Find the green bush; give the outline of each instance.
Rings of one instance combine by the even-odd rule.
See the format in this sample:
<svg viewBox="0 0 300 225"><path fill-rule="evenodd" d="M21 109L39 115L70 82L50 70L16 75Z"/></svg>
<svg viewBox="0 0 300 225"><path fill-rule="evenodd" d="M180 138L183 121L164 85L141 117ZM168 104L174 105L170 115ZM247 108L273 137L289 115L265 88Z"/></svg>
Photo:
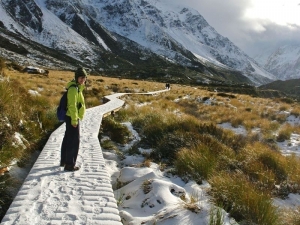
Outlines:
<svg viewBox="0 0 300 225"><path fill-rule="evenodd" d="M121 144L123 144L127 143L130 139L131 134L127 127L118 122L116 122L113 118L109 117L105 117L102 121L102 123L101 127L103 132L106 133L107 133L111 140Z"/></svg>
<svg viewBox="0 0 300 225"><path fill-rule="evenodd" d="M151 155L154 159L159 160L166 160L170 162L174 160L179 149L186 147L190 147L196 144L197 144L199 135L188 131L185 132L180 130L176 130L166 133L164 133L157 142L152 146L155 146L153 151Z"/></svg>

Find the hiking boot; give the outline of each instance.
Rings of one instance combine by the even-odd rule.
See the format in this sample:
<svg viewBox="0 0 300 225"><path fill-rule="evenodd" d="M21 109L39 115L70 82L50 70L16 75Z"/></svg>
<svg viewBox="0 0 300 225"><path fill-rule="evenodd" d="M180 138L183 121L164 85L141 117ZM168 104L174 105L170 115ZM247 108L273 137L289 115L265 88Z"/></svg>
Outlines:
<svg viewBox="0 0 300 225"><path fill-rule="evenodd" d="M80 169L81 168L77 166L65 165L64 167L64 171L76 171Z"/></svg>

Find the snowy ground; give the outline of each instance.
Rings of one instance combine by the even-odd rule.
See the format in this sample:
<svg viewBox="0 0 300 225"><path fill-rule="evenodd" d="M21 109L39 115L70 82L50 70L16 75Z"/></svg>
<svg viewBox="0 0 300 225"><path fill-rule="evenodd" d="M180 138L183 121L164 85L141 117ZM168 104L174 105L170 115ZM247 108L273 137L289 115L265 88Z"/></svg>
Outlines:
<svg viewBox="0 0 300 225"><path fill-rule="evenodd" d="M73 172L65 172L59 167L60 153L60 147L65 127L61 126L53 133L30 172L6 215L3 219L1 225L13 224L17 225L38 224L42 225L47 224L92 224L111 225L126 224L130 225L141 224L177 225L187 224L191 225L208 224L212 210L217 210L211 203L207 191L210 186L207 182L199 185L192 181L186 183L176 176L171 175L167 169L161 170L159 164L151 163L149 167L138 167L144 160L143 155L125 156L122 161L114 152L101 149L98 139L98 133L103 115L123 105L123 101L116 98L124 94L118 94L108 97L111 101L103 105L89 109L81 125L81 145L78 159L79 171ZM289 143L278 143L284 154L294 152L299 155L299 137L294 133ZM292 207L300 204L300 196L290 194L286 200L274 199L274 203L280 206ZM141 139L129 123L124 123L132 131L133 141L119 148L123 151L128 149ZM224 218L224 225L232 225L236 224L225 211L220 209ZM222 128L231 129L240 134L246 134L243 127L234 128L229 124L221 124ZM112 186L116 186L117 181L127 184L113 192ZM151 149L139 149L141 153L151 151Z"/></svg>
<svg viewBox="0 0 300 225"><path fill-rule="evenodd" d="M216 208L210 203L209 197L205 192L211 187L207 182L202 185L199 185L192 181L185 183L179 178L168 173L168 170L162 172L159 165L152 163L150 167L139 167L145 160L142 154L145 151L149 153L152 149L139 149L141 155L127 156L123 160L119 160L117 156L110 151L103 150L104 156L108 170L111 175L113 186L118 181L128 184L121 188L114 191L115 196L119 203L120 214L123 219L123 224L159 224L163 225L186 224L207 224L210 218L211 210ZM299 143L300 139L300 135L292 133L290 141L276 142L283 154L293 154L300 155L300 148ZM274 204L280 207L289 207L293 208L300 205L300 195L295 194L291 194L284 200L277 198L274 199ZM186 203L190 202L190 198L197 196L197 204L198 209L197 213L191 211L185 208L185 203L179 197L183 194L187 197ZM248 131L242 126L236 127L232 127L230 123L218 124L222 128L231 130L237 134L246 135ZM130 123L123 123L129 128L134 137L134 141L125 146L119 148L123 151L130 148L134 143L139 141L140 137L132 127ZM287 116L287 123L294 125L299 123L299 118L292 116ZM229 219L225 211L222 211L224 218L224 224L236 224L235 221ZM252 132L259 132L259 129L253 129ZM142 188L147 187L145 192Z"/></svg>
<svg viewBox="0 0 300 225"><path fill-rule="evenodd" d="M2 221L2 224L26 225L31 224L50 225L61 224L86 224L121 225L119 213L112 189L110 177L105 168L105 164L98 139L98 135L103 114L108 113L113 110L122 106L124 102L116 98L121 95L109 96L115 100L111 101L104 105L88 109L84 119L81 124L81 140L79 154L77 160L80 170L75 172L64 172L63 167L59 167L60 157L60 149L66 124L62 124L58 129L53 132L39 156Z"/></svg>
<svg viewBox="0 0 300 225"><path fill-rule="evenodd" d="M123 219L123 224L133 225L138 224L149 224L176 225L187 224L191 225L195 224L208 224L210 217L210 210L214 209L206 192L211 187L206 181L201 186L192 181L186 183L179 177L171 175L167 169L161 172L159 164L151 163L150 167L139 167L145 160L141 153L151 151L151 149L145 149L139 148L141 155L125 156L124 160L119 160L118 156L110 151L103 149L103 153L106 163L106 167L112 178L112 184L115 185L117 180L123 183L128 184L117 190L114 193L119 205L120 215ZM123 146L122 150L125 151L131 147L136 142L141 139L132 127L130 123L124 123L131 131L134 137L131 143ZM236 224L234 220L229 218L226 212L222 210L224 218L224 225ZM187 209L187 205L192 205L192 210ZM193 204L191 199L196 199L196 202ZM183 196L186 198L184 201Z"/></svg>

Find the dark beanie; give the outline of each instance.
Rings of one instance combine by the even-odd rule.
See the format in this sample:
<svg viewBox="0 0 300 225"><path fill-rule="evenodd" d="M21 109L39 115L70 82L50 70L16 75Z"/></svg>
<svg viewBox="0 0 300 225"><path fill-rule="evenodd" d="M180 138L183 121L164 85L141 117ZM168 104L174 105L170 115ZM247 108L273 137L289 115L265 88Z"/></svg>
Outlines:
<svg viewBox="0 0 300 225"><path fill-rule="evenodd" d="M75 72L75 79L77 82L78 77L87 77L87 73L84 68L80 67L82 68L78 68Z"/></svg>

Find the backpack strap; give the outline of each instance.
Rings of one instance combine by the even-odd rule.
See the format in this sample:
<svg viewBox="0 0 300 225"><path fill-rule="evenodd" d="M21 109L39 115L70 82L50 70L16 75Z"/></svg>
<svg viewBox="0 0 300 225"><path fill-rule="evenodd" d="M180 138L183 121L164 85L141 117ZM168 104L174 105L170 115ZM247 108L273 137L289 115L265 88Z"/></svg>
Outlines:
<svg viewBox="0 0 300 225"><path fill-rule="evenodd" d="M78 85L74 84L70 85L70 87L68 88L67 89L68 92L69 88L74 87L76 87L76 88L78 91L79 93L79 89Z"/></svg>
<svg viewBox="0 0 300 225"><path fill-rule="evenodd" d="M80 90L77 84L73 84L68 87L70 88L67 88L67 93L68 91L71 87L75 87L77 90L79 94ZM78 110L81 106L82 105L78 106L77 104L77 108ZM67 100L68 100L68 99L67 98ZM67 101L66 100L66 102L67 102Z"/></svg>

